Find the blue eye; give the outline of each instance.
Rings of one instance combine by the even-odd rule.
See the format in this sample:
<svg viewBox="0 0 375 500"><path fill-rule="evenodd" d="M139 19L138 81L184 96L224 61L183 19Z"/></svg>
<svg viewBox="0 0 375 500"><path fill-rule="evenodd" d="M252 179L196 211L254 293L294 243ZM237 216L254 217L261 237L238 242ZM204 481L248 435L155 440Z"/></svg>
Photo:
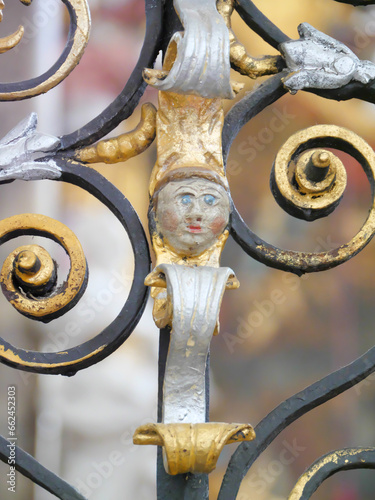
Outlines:
<svg viewBox="0 0 375 500"><path fill-rule="evenodd" d="M187 205L191 204L191 195L187 194L181 197L181 202L183 205Z"/></svg>
<svg viewBox="0 0 375 500"><path fill-rule="evenodd" d="M216 201L216 197L208 194L204 196L204 201L207 205L211 206L214 205L215 201Z"/></svg>

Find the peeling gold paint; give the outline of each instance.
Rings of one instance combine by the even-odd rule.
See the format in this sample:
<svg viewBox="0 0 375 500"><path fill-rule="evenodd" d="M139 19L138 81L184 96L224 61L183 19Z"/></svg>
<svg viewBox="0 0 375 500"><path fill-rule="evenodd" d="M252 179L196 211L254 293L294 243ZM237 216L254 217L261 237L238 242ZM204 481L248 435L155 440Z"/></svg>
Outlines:
<svg viewBox="0 0 375 500"><path fill-rule="evenodd" d="M54 368L66 366L72 366L77 364L96 355L102 351L107 347L106 345L102 346L89 354L81 358L75 360L58 363L38 363L28 362L22 359L10 349L5 350L4 346L0 344L0 357L19 366L29 367L44 368ZM61 352L60 355L65 353Z"/></svg>
<svg viewBox="0 0 375 500"><path fill-rule="evenodd" d="M288 500L300 500L303 496L303 492L306 486L311 479L325 466L330 463L338 463L338 460L346 456L354 456L360 453L374 450L370 448L364 448L362 449L350 449L337 451L330 454L324 457L315 464L306 472L301 476L288 498ZM348 460L344 461L348 463Z"/></svg>

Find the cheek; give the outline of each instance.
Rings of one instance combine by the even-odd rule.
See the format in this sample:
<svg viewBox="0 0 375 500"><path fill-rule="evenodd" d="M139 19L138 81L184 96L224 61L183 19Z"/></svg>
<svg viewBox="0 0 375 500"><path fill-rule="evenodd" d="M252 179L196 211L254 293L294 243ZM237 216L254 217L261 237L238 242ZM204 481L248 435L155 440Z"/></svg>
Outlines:
<svg viewBox="0 0 375 500"><path fill-rule="evenodd" d="M216 217L215 217L211 223L210 222L209 228L215 236L221 233L222 233L227 223L227 220L222 216L218 216Z"/></svg>
<svg viewBox="0 0 375 500"><path fill-rule="evenodd" d="M179 223L179 219L175 211L166 209L168 210L163 211L161 215L161 223L162 229L164 229L168 231L175 231L177 228Z"/></svg>

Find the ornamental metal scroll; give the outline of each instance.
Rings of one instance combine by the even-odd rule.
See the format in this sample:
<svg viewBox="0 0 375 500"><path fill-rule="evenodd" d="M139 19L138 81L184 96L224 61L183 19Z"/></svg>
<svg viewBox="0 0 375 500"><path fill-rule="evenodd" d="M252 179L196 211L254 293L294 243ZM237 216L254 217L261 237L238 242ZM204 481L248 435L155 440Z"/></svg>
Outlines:
<svg viewBox="0 0 375 500"><path fill-rule="evenodd" d="M288 92L308 91L325 98L339 100L358 98L375 103L375 64L360 60L348 47L304 22L299 27L300 40L291 40L249 0L202 0L197 4L180 0L146 0L146 34L139 60L124 90L99 116L79 130L59 138L37 132L34 113L0 141L0 184L16 180L31 181L46 179L70 183L85 189L110 209L129 235L136 261L131 292L118 317L108 327L83 344L63 352L43 353L16 348L0 338L0 362L17 369L38 373L71 375L106 358L129 337L143 313L150 286L154 304L153 317L160 330L159 421L139 428L134 435L134 443L158 445L158 499L208 499L208 474L213 470L225 444L242 441L230 461L217 499L235 499L245 473L279 433L300 417L375 373L375 348L348 365L281 403L253 429L251 425L209 421L209 349L213 336L219 334L219 313L223 293L239 287L234 269L220 267L220 255L230 234L246 253L266 265L300 275L337 267L361 251L375 235L375 154L371 147L353 132L333 125L319 125L295 133L280 149L270 169L271 190L280 207L294 217L309 221L328 216L337 208L345 192L347 180L345 165L330 149L342 150L357 160L370 180L373 201L364 225L351 241L329 252L305 253L281 250L260 239L247 226L236 209L231 196L225 167L231 144L241 127ZM83 294L88 278L88 267L82 247L70 229L44 215L24 214L0 221L0 244L23 234L47 236L61 244L71 259L71 269L63 287L56 285L56 265L44 248L34 245L16 248L5 261L0 279L3 292L12 306L31 319L49 322L75 306ZM126 160L143 152L156 138L157 160L150 179L149 228L157 266L150 272L150 255L144 230L132 206L110 182L86 165L100 162L110 164ZM90 16L86 0L63 0L70 14L70 37L61 58L45 75L26 82L0 85L0 100L19 100L44 93L68 76L84 52L90 29ZM338 450L317 460L298 481L288 499L307 499L330 474L353 468L375 468L373 448ZM59 498L83 499L82 495L18 448L16 469ZM230 20L235 9L252 30L281 53L276 56L252 57L237 38ZM108 139L102 138L133 113L148 83L159 89L158 109L148 103L142 107L140 124L130 133ZM223 102L241 91L241 85L230 79L229 67L251 78L272 75L261 86L240 99L224 117ZM13 48L22 40L23 27L0 42L0 53ZM0 460L8 461L7 441L0 436ZM163 70L151 68L160 49L164 55ZM375 2L337 0L357 6Z"/></svg>

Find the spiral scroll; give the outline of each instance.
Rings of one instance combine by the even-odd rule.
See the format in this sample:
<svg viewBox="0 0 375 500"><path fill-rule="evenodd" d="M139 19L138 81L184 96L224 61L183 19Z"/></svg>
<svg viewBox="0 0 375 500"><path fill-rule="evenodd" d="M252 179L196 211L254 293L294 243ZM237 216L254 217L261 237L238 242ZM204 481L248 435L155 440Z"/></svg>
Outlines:
<svg viewBox="0 0 375 500"><path fill-rule="evenodd" d="M375 233L375 198L374 194L375 176L375 154L371 147L361 138L349 130L334 126L321 125L307 129L292 137L281 150L280 154L276 160L271 179L271 184L277 201L292 215L310 220L327 215L338 205L345 187L345 176L340 163L330 157L335 162L334 173L327 173L334 176L332 181L324 188L310 199L310 205L306 207L297 195L296 183L289 171L290 163L307 150L324 147L333 148L346 152L359 161L369 180L372 191L372 204L367 219L360 230L351 241L331 251L320 253L307 253L282 250L267 243L251 232L234 207L232 215L232 236L249 255L271 267L299 274L321 271L335 267L345 262L358 253L370 242ZM339 190L334 186L340 183ZM318 184L305 179L313 185ZM313 201L314 196L321 199ZM315 201L319 203L314 207Z"/></svg>
<svg viewBox="0 0 375 500"><path fill-rule="evenodd" d="M59 222L41 215L25 214L8 218L0 222L0 244L19 235L38 235L45 236L56 241L61 244L69 256L71 264L68 279L60 289L48 296L56 281L56 273L54 264L48 253L41 247L34 245L19 248L12 252L5 261L1 273L1 284L3 292L8 301L21 313L27 317L41 321L48 322L64 314L75 305L83 293L86 287L88 271L84 254L81 245L72 231Z"/></svg>
<svg viewBox="0 0 375 500"><path fill-rule="evenodd" d="M61 176L58 180L80 186L96 197L109 208L118 219L128 234L133 248L135 259L134 278L129 295L117 318L101 332L86 342L63 352L47 353L21 349L0 338L0 362L22 370L38 373L73 375L78 371L94 364L108 356L128 338L137 324L143 312L148 294L143 282L150 269L150 259L147 240L142 226L132 206L114 186L97 172L78 163L56 158L56 162L61 171ZM79 284L84 274L84 256L69 230L55 221L52 221L59 231L47 229L51 220L42 216L16 216L0 223L1 236L0 243L19 235L27 234L44 235L61 243L71 257L71 269L67 283L62 293L70 296L71 301L64 306L66 311L75 304L84 286ZM42 322L51 319L60 313L56 303L61 299L41 297L35 301L30 290L30 277L38 273L38 266L35 267L35 249L28 248L18 249L12 253L3 270L6 293L13 305L23 307L22 313L30 316L39 314L38 307L45 299L46 315L41 316ZM19 286L19 278L29 281ZM13 280L12 270L19 276ZM14 287L18 295L9 288ZM52 306L57 308L52 312Z"/></svg>

